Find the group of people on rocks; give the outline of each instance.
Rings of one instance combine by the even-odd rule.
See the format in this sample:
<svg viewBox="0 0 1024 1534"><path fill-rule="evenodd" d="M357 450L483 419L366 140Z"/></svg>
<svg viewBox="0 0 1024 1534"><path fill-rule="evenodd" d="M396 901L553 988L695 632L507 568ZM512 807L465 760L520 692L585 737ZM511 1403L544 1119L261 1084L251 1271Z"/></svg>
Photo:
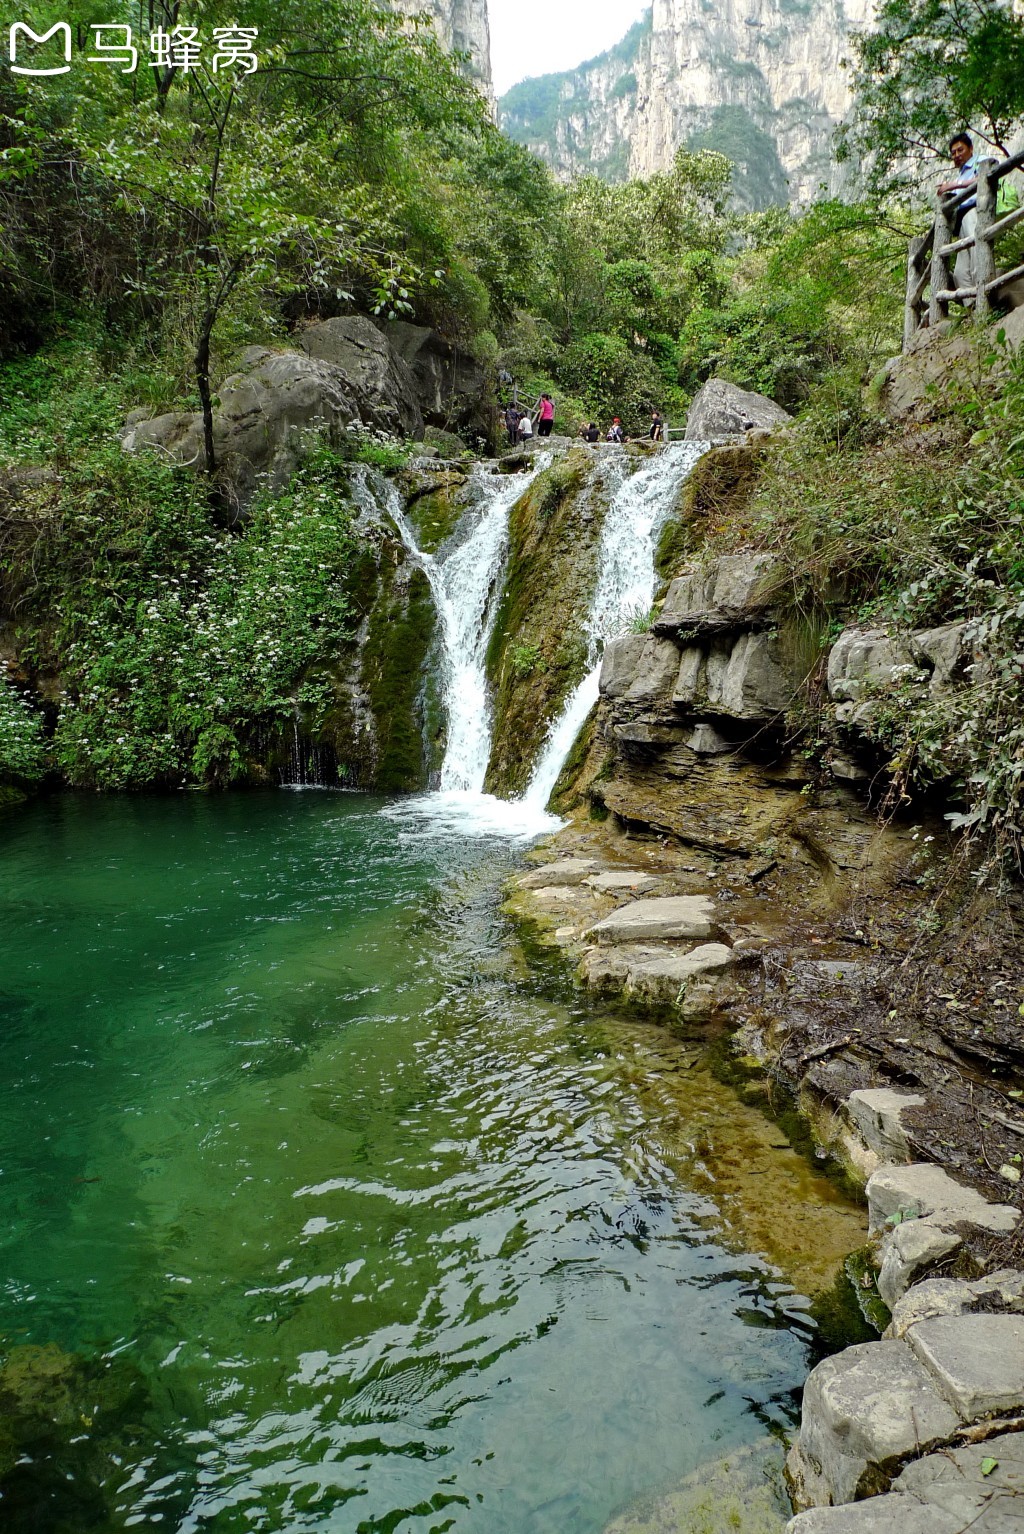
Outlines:
<svg viewBox="0 0 1024 1534"><path fill-rule="evenodd" d="M534 418L536 422L536 436L547 437L551 435L554 419L554 404L549 393L543 393L533 411L520 408L513 399L505 409L504 420L510 446L522 445L531 441L534 435ZM628 440L619 417L615 416L604 435L604 441L612 443L623 443ZM582 424L577 435L588 443L596 443L601 440L601 430L593 421ZM664 440L664 422L656 409L652 414L648 437L655 442Z"/></svg>
<svg viewBox="0 0 1024 1534"><path fill-rule="evenodd" d="M528 442L534 437L533 411L521 410L513 400L506 409L504 419L510 445L514 446ZM536 408L536 436L547 437L551 435L554 418L554 406L550 394L543 393Z"/></svg>
<svg viewBox="0 0 1024 1534"><path fill-rule="evenodd" d="M623 443L628 440L619 417L615 416L605 435L604 440L613 443ZM650 441L664 441L664 423L659 412L655 410L652 414L648 436ZM601 440L601 432L595 422L589 422L581 426L578 435L584 440L590 443L595 443Z"/></svg>

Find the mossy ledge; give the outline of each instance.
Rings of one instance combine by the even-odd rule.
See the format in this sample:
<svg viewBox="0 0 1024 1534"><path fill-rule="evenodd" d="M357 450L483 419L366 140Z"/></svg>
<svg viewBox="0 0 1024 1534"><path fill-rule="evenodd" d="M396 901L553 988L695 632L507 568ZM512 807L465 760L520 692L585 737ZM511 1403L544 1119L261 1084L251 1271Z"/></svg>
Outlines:
<svg viewBox="0 0 1024 1534"><path fill-rule="evenodd" d="M508 798L523 791L548 729L567 696L586 671L587 645L584 624L597 574L597 551L607 503L594 473L594 461L585 449L572 449L537 477L511 510L507 575L487 657L487 672L495 703L495 726L486 790Z"/></svg>

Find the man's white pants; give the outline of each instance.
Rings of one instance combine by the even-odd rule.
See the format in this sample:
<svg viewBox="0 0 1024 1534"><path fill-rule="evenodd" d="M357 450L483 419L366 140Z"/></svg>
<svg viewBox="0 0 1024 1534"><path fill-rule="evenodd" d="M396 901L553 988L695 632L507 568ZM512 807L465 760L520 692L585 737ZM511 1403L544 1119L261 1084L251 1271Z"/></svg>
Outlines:
<svg viewBox="0 0 1024 1534"><path fill-rule="evenodd" d="M972 246L957 253L953 273L953 288L976 287L975 247ZM975 207L965 212L962 216L957 238L974 237L976 231L977 211Z"/></svg>

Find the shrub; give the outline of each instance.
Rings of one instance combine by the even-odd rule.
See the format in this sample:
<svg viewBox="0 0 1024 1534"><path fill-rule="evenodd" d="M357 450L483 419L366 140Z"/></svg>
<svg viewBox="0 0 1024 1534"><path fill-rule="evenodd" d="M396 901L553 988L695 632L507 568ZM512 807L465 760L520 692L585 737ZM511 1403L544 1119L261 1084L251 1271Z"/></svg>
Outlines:
<svg viewBox="0 0 1024 1534"><path fill-rule="evenodd" d="M43 777L45 769L45 750L42 721L4 674L0 673L0 781L7 780L25 784L39 781Z"/></svg>

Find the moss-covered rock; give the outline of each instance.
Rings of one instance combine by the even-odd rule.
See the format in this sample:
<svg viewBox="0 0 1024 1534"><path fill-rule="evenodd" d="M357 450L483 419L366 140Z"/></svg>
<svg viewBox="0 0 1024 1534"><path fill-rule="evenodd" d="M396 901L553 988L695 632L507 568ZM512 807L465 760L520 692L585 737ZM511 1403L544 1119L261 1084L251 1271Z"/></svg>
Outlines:
<svg viewBox="0 0 1024 1534"><path fill-rule="evenodd" d="M362 682L375 721L376 753L373 787L384 793L407 792L426 787L427 765L423 726L423 699L427 656L434 633L436 615L428 581L420 568L411 566L401 559L372 609L362 659Z"/></svg>
<svg viewBox="0 0 1024 1534"><path fill-rule="evenodd" d="M655 556L656 572L664 580L670 580L703 543L707 535L726 521L738 518L751 499L758 483L760 468L767 450L764 446L742 444L712 450L700 459L682 486L674 514L664 523Z"/></svg>
<svg viewBox="0 0 1024 1534"><path fill-rule="evenodd" d="M495 701L495 728L486 784L488 791L508 798L524 790L549 726L570 691L585 673L588 647L584 626L597 573L598 544L607 504L594 473L594 459L586 449L572 449L539 475L511 511L507 575L487 657L488 676Z"/></svg>
<svg viewBox="0 0 1024 1534"><path fill-rule="evenodd" d="M433 554L452 534L466 507L464 493L468 475L462 470L446 464L435 467L418 466L402 472L398 477L398 484L403 496L407 517L414 530L420 547Z"/></svg>

